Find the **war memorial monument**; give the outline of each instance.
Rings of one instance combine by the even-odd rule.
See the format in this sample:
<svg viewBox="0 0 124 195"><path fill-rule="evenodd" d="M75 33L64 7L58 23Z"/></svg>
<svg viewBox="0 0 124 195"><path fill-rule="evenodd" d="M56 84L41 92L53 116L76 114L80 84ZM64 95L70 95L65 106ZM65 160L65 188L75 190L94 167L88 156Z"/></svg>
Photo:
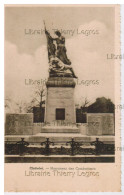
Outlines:
<svg viewBox="0 0 124 195"><path fill-rule="evenodd" d="M70 58L68 59L66 46L65 45L65 37L58 30L55 32L56 38L52 37L45 27L45 33L47 40L49 75L46 84L46 95L45 110L44 123L40 123L37 127L33 120L33 113L26 113L16 114L9 113L6 114L5 129L5 162L114 162L114 113L87 113L87 122L82 124L76 124L76 113L74 92L76 85L75 81L79 75L75 75ZM30 155L30 158L27 156Z"/></svg>

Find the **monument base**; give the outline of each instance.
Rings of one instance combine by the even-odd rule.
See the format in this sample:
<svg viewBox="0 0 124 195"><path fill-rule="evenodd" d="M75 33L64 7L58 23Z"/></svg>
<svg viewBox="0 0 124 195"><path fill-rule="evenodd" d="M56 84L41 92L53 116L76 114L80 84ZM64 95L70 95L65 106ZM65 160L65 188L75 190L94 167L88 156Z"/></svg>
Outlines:
<svg viewBox="0 0 124 195"><path fill-rule="evenodd" d="M63 121L63 123L68 123L68 125L73 124L71 123L76 123L76 116L75 109L74 94L75 82L73 78L55 77L51 78L48 78L48 80L46 84L47 90L46 102L45 115L45 123L58 123L59 121Z"/></svg>
<svg viewBox="0 0 124 195"><path fill-rule="evenodd" d="M88 143L90 144L91 142L96 140L96 137L99 138L100 141L104 142L104 144L114 144L115 142L115 136L89 136L83 135L76 133L66 133L68 134L60 133L39 133L35 135L26 135L28 136L22 135L9 135L5 136L5 142L8 143L16 143L16 142L21 140L22 136L25 140L26 141L35 145L39 145L42 142L46 141L46 138L49 138L50 141L56 142L56 144L62 146L60 145L67 143L65 142L71 141L72 138L74 138L74 140L78 142L82 142L87 145Z"/></svg>
<svg viewBox="0 0 124 195"><path fill-rule="evenodd" d="M41 133L80 133L80 130L75 126L71 127L67 126L45 126L41 129Z"/></svg>

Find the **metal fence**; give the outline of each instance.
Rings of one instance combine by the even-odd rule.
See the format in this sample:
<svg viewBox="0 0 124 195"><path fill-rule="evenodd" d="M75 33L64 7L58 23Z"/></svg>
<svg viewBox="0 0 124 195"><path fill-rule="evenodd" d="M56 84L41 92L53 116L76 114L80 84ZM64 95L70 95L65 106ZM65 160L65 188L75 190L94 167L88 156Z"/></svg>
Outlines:
<svg viewBox="0 0 124 195"><path fill-rule="evenodd" d="M41 154L49 156L47 155L69 155L73 156L79 154L79 155L90 154L96 155L105 154L114 154L115 150L114 144L106 144L103 142L98 139L100 138L96 138L93 142L78 142L73 139L75 138L73 138L68 142L53 142L48 138L43 142L39 142L33 143L35 142L30 142L30 143L25 141L24 138L21 138L21 140L17 142L15 141L5 141L5 154L17 154L22 156L26 154L31 154L33 153L34 155Z"/></svg>

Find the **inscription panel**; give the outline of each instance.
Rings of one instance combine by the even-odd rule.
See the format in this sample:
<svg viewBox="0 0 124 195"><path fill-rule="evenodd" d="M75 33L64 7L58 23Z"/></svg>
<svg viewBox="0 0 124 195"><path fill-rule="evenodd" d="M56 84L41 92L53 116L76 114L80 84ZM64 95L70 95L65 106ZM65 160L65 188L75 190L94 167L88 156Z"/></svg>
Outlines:
<svg viewBox="0 0 124 195"><path fill-rule="evenodd" d="M87 116L88 129L87 132L88 135L114 135L114 115L111 113L88 113Z"/></svg>
<svg viewBox="0 0 124 195"><path fill-rule="evenodd" d="M8 135L29 135L33 133L33 116L32 112L31 114L27 114L27 113L25 114L6 114L5 130L5 134Z"/></svg>

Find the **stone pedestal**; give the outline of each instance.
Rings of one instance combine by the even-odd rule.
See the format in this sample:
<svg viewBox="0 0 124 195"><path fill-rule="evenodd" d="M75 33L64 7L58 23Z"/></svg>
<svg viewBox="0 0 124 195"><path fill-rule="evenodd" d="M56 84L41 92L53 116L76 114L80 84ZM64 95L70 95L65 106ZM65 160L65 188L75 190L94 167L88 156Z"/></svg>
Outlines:
<svg viewBox="0 0 124 195"><path fill-rule="evenodd" d="M77 130L76 123L75 102L74 104L74 93L75 83L73 78L59 77L49 77L47 83L46 82L47 90L46 105L45 116L45 120L46 126L48 125L52 127L53 128L53 132L57 132L57 127L55 126L58 126L59 132L63 132L66 128L67 131L65 132L70 132L71 126L75 124L75 129L73 126L73 130L72 132ZM63 125L64 123L64 127L63 129Z"/></svg>
<svg viewBox="0 0 124 195"><path fill-rule="evenodd" d="M46 84L47 88L47 93L45 118L45 122L48 123L52 123L56 121L62 120L66 123L76 123L76 117L74 99L74 93L75 83L73 78L54 77L53 78L49 78ZM56 116L59 115L61 116Z"/></svg>

